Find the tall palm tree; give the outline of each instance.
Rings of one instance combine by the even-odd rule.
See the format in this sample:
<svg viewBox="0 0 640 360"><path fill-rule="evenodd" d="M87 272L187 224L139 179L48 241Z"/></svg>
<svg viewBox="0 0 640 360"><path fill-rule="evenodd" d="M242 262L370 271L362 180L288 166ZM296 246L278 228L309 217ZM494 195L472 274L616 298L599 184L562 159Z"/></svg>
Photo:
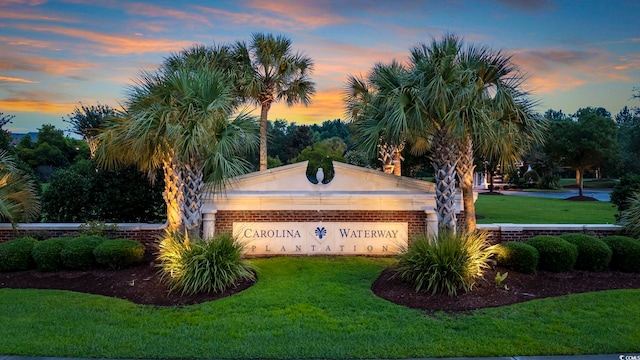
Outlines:
<svg viewBox="0 0 640 360"><path fill-rule="evenodd" d="M251 43L247 46L244 42L235 43L235 55L241 74L238 79L238 84L245 98L261 106L260 127L259 170L267 170L267 127L268 113L273 103L283 100L289 106L299 103L307 106L315 92L315 84L308 78L313 70L313 61L308 57L300 53L293 53L291 46L291 40L281 35L275 36L271 34L254 33Z"/></svg>
<svg viewBox="0 0 640 360"><path fill-rule="evenodd" d="M15 160L6 150L0 150L0 222L10 222L14 227L19 222L23 222L30 221L38 217L40 213L40 202L35 181L17 167Z"/></svg>
<svg viewBox="0 0 640 360"><path fill-rule="evenodd" d="M237 104L233 81L223 73L207 67L175 66L162 69L154 73L144 72L130 89L124 110L116 117L101 136L103 140L98 156L99 161L108 168L124 163L133 163L151 175L158 169L162 169L165 183L164 199L167 205L169 227L173 230L188 231L200 231L202 216L202 191L218 190L228 178L247 172L250 165L242 156L243 152L249 149L257 143L256 128L254 118L243 113L234 116Z"/></svg>
<svg viewBox="0 0 640 360"><path fill-rule="evenodd" d="M456 226L455 201L455 171L458 158L455 150L456 142L453 126L458 115L457 98L466 96L461 68L457 64L460 43L456 36L447 36L441 41L434 41L428 46L424 44L411 49L409 62L406 67L395 61L388 65L376 64L366 79L351 76L348 81L346 98L348 115L355 121L356 130L360 136L359 144L366 150L373 148L381 135L389 141L400 143L405 138L412 144L413 151L425 152L429 150L435 173L436 195L436 211L440 230L453 230ZM417 147L416 143L429 145Z"/></svg>
<svg viewBox="0 0 640 360"><path fill-rule="evenodd" d="M546 123L541 116L533 111L536 104L521 88L524 78L510 57L499 51L494 51L486 47L469 46L458 55L460 63L466 76L470 78L468 96L460 98L463 102L458 107L460 112L455 127L458 138L457 149L459 158L456 169L460 182L463 198L466 231L476 230L476 221L473 191L474 153L479 151L484 157L497 159L503 169L511 168L531 146L541 142L546 129Z"/></svg>
<svg viewBox="0 0 640 360"><path fill-rule="evenodd" d="M384 138L399 139L403 137L412 142L412 152L429 152L435 172L436 193L438 222L441 229L456 229L455 201L456 173L460 177L464 200L467 230L475 230L475 212L473 200L473 172L474 142L482 144L479 148L483 154L499 153L506 163L518 155L528 141L540 140L542 126L532 111L533 104L519 88L522 81L509 58L483 47L469 47L465 50L460 38L452 34L447 34L440 40L434 40L429 44L421 44L410 49L410 61L406 67L394 62L389 65L376 65L365 80L360 77L349 77L346 98L348 114L355 123L362 147L369 149L382 133Z"/></svg>

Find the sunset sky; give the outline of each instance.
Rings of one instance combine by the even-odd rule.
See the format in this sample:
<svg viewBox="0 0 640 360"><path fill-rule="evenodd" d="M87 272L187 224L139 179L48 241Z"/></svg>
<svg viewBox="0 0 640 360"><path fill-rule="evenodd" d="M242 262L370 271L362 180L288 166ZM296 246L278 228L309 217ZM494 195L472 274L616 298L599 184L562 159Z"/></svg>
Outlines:
<svg viewBox="0 0 640 360"><path fill-rule="evenodd" d="M464 0L437 1L295 0L271 1L244 0L226 1L171 1L79 0L57 1L35 0L0 0L0 112L17 115L8 129L15 132L33 131L48 123L64 130L69 126L61 120L80 102L87 105L99 103L117 107L124 99L127 87L142 69L154 69L166 56L195 44L210 45L250 39L253 32L283 34L293 40L293 48L311 57L316 65L311 79L316 82L317 93L310 107L275 105L269 114L270 120L283 119L301 124L343 118L342 90L348 74L365 74L376 62L405 61L410 47L447 33L459 34L468 43L486 45L510 54L528 77L525 86L540 101L539 112L552 108L570 114L585 106L604 107L614 115L625 106L640 106L640 100L630 100L634 87L640 87L640 1Z"/></svg>

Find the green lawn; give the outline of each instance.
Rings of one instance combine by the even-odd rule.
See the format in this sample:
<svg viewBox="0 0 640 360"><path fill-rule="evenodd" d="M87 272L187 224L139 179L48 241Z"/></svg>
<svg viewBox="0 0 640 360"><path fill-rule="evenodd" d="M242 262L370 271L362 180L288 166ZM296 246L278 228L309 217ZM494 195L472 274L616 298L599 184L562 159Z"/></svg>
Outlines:
<svg viewBox="0 0 640 360"><path fill-rule="evenodd" d="M539 197L508 195L480 195L476 203L476 214L483 217L477 221L481 224L499 223L562 224L612 224L616 222L614 216L617 212L617 208L609 202L579 202Z"/></svg>
<svg viewBox="0 0 640 360"><path fill-rule="evenodd" d="M595 180L597 179L585 179L583 184L585 188L599 189L603 189L612 188L617 182L617 180L611 179ZM576 185L576 181L575 178L562 178L559 182L560 186Z"/></svg>
<svg viewBox="0 0 640 360"><path fill-rule="evenodd" d="M393 263L392 259L353 257L283 257L252 260L260 269L258 284L229 298L198 305L173 308L142 307L123 300L63 291L0 289L0 354L41 356L131 358L387 358L455 357L614 353L637 352L640 329L635 314L640 313L640 290L616 290L536 300L511 306L489 309L453 316L440 313L430 314L392 304L373 295L369 287L382 269Z"/></svg>

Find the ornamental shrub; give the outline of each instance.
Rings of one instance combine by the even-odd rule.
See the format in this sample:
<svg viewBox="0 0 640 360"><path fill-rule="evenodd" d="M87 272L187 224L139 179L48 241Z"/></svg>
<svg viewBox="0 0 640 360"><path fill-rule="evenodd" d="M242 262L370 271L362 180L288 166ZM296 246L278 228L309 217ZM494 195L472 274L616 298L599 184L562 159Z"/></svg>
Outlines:
<svg viewBox="0 0 640 360"><path fill-rule="evenodd" d="M106 238L98 236L79 236L68 240L65 244L61 252L61 256L63 264L66 268L78 270L82 270L89 269L97 265L93 252L98 245L107 240Z"/></svg>
<svg viewBox="0 0 640 360"><path fill-rule="evenodd" d="M413 285L416 291L430 291L434 293L446 291L451 296L456 295L460 287L466 292L472 289L478 279L482 277L484 270L489 267L489 260L494 255L495 247L488 246L486 233L455 233L440 231L436 237L422 235L414 238L408 248L399 256L399 263L394 275Z"/></svg>
<svg viewBox="0 0 640 360"><path fill-rule="evenodd" d="M618 219L619 225L623 226L625 234L636 238L640 238L640 191L638 191L629 199L628 203L628 207L620 212Z"/></svg>
<svg viewBox="0 0 640 360"><path fill-rule="evenodd" d="M52 238L38 242L33 246L32 255L36 265L36 268L41 271L56 271L61 269L63 265L62 260L61 253L64 246L71 237L62 237L58 238Z"/></svg>
<svg viewBox="0 0 640 360"><path fill-rule="evenodd" d="M14 271L27 270L34 267L34 262L31 254L34 244L38 241L30 237L24 237L11 240L0 244L0 271Z"/></svg>
<svg viewBox="0 0 640 360"><path fill-rule="evenodd" d="M145 246L137 241L126 239L115 239L113 240L108 240L103 242L94 249L93 253L98 264L106 266L112 269L121 269L134 264L141 262L144 256Z"/></svg>
<svg viewBox="0 0 640 360"><path fill-rule="evenodd" d="M208 239L195 238L189 239L180 233L168 231L159 244L159 253L158 257L160 269L161 279L168 284L170 292L177 291L190 295L199 293L222 292L234 285L241 280L255 280L255 267L242 258L243 246L230 235L221 235Z"/></svg>
<svg viewBox="0 0 640 360"><path fill-rule="evenodd" d="M609 266L612 269L628 272L640 272L640 240L629 237L616 235L614 236L609 236L602 239L602 241L610 247L612 251L612 257Z"/></svg>
<svg viewBox="0 0 640 360"><path fill-rule="evenodd" d="M554 272L569 272L573 270L578 256L578 251L576 246L556 236L540 235L529 239L526 243L536 248L539 253L538 269Z"/></svg>
<svg viewBox="0 0 640 360"><path fill-rule="evenodd" d="M497 264L506 268L526 274L535 274L539 259L539 254L536 248L526 243L520 242L504 242L497 245L496 248L497 258L496 256Z"/></svg>
<svg viewBox="0 0 640 360"><path fill-rule="evenodd" d="M589 235L578 233L573 233L569 234L564 234L559 237L576 246L578 251L578 256L575 265L575 269L590 271L599 271L604 269L608 266L612 256L612 250L601 240Z"/></svg>

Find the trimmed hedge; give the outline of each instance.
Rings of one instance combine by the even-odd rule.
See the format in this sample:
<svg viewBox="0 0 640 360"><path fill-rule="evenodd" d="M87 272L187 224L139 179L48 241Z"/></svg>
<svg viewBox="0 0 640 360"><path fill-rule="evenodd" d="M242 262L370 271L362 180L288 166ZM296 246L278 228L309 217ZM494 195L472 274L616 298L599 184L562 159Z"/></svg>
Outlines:
<svg viewBox="0 0 640 360"><path fill-rule="evenodd" d="M573 270L578 256L578 250L576 246L559 237L547 235L539 235L529 239L526 243L536 248L539 253L538 269L554 272L569 272Z"/></svg>
<svg viewBox="0 0 640 360"><path fill-rule="evenodd" d="M608 245L612 251L612 257L608 267L625 272L640 272L640 240L625 236L609 236L602 239L602 241Z"/></svg>
<svg viewBox="0 0 640 360"><path fill-rule="evenodd" d="M607 268L612 256L612 251L607 244L601 240L589 235L578 233L574 233L570 234L564 234L559 237L576 246L578 251L578 256L574 269L590 271L599 271Z"/></svg>
<svg viewBox="0 0 640 360"><path fill-rule="evenodd" d="M41 271L56 271L61 269L63 265L61 254L62 250L67 242L73 238L67 237L62 237L58 238L52 238L42 241L37 242L34 246L32 251L32 255L36 265L36 268Z"/></svg>
<svg viewBox="0 0 640 360"><path fill-rule="evenodd" d="M96 247L108 239L98 236L93 235L91 236L82 236L70 239L66 242L61 252L62 261L65 267L71 269L83 270L92 268L97 264L93 253Z"/></svg>
<svg viewBox="0 0 640 360"><path fill-rule="evenodd" d="M499 265L512 270L527 274L534 274L536 270L539 260L539 253L536 248L526 243L518 242L502 242L497 247L497 256L496 260Z"/></svg>
<svg viewBox="0 0 640 360"><path fill-rule="evenodd" d="M126 239L116 239L112 240L108 240L103 242L94 249L93 253L98 264L106 266L112 269L120 269L141 262L144 255L145 246L137 241Z"/></svg>
<svg viewBox="0 0 640 360"><path fill-rule="evenodd" d="M34 262L32 256L32 250L37 240L30 237L24 237L11 240L0 244L0 271L14 271L27 270L34 267Z"/></svg>

